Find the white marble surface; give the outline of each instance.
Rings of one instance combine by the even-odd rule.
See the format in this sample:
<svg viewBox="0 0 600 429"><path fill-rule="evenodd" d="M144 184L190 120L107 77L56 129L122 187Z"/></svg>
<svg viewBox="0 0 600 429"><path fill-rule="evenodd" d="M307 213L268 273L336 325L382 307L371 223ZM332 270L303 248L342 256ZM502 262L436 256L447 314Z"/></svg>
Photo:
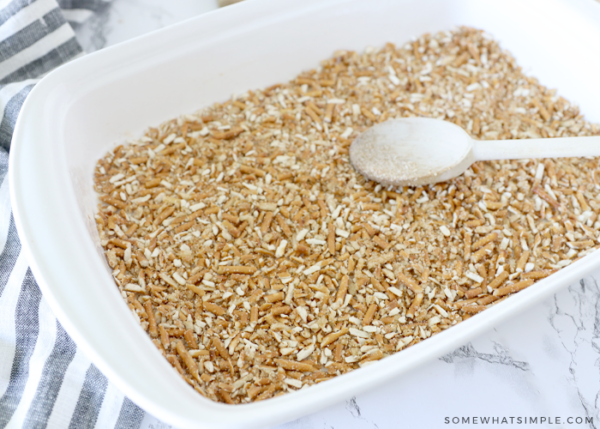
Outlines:
<svg viewBox="0 0 600 429"><path fill-rule="evenodd" d="M474 341L457 348L453 353L425 365L410 375L395 379L375 391L348 399L335 406L280 426L289 429L445 428L468 426L444 422L446 417L506 417L508 422L501 427L577 427L600 428L600 287L600 269L594 275L568 287L550 299L532 308L526 313L486 333ZM87 52L97 50L216 8L217 0L114 0L107 7L76 30L78 39ZM142 429L166 429L171 427L148 414L142 423ZM538 424L518 424L517 417L538 417ZM569 424L567 419L592 417L594 423ZM551 418L553 424L540 423L542 417ZM478 420L474 427L489 426Z"/></svg>
<svg viewBox="0 0 600 429"><path fill-rule="evenodd" d="M147 33L184 20L212 10L217 9L217 0L112 0L96 14L83 24L75 28L77 38L84 50L88 53Z"/></svg>

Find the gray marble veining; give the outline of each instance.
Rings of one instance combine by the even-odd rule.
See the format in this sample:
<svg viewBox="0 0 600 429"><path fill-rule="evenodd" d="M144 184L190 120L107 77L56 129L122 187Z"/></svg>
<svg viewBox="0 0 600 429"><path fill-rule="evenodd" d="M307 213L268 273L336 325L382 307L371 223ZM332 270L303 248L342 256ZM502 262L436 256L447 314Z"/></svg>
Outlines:
<svg viewBox="0 0 600 429"><path fill-rule="evenodd" d="M161 0L113 0L83 24L76 26L75 31L77 39L87 53L93 52L99 49L119 43L206 12L217 9L217 0L171 0L167 1Z"/></svg>

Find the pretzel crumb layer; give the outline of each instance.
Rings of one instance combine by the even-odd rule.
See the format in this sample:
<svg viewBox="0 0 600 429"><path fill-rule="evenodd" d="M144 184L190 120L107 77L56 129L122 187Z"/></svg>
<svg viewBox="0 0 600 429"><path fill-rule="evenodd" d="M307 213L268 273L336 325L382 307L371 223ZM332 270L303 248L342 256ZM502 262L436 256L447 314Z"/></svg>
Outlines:
<svg viewBox="0 0 600 429"><path fill-rule="evenodd" d="M423 116L447 120L464 127L476 140L600 135L598 126L585 122L578 108L523 73L510 54L484 32L465 27L422 37L399 48L391 44L357 53L343 50L289 82L254 91L149 129L141 139L119 146L97 162L94 186L99 195L97 224L100 240L117 286L137 320L169 362L196 391L212 400L233 404L262 400L306 387L372 363L415 344L489 308L599 248L600 207L597 158L581 158L478 162L460 177L444 183L416 188L385 188L358 175L349 163L348 147L358 133L389 118Z"/></svg>

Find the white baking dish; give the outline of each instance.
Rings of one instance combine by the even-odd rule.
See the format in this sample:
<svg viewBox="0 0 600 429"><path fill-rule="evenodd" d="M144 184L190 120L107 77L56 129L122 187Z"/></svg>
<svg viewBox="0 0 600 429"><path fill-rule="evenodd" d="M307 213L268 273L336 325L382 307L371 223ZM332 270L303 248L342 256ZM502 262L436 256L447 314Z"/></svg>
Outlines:
<svg viewBox="0 0 600 429"><path fill-rule="evenodd" d="M141 133L146 127L224 99L233 94L291 79L302 69L312 68L339 48L359 50L391 41L399 45L420 34L466 25L485 29L511 51L526 70L562 95L579 104L589 120L600 121L600 85L597 80L600 69L600 5L590 0L250 0L185 22L79 59L46 76L32 91L19 116L10 157L11 194L17 227L35 278L63 326L105 375L135 402L158 417L181 428L254 427L269 426L307 414L384 383L399 383L402 374L451 350L589 273L600 261L600 251L590 255L489 310L407 350L372 365L305 390L255 404L230 406L208 401L187 386L156 349L136 322L119 294L96 243L96 231L92 220L96 198L92 188L92 169L97 159L113 146Z"/></svg>

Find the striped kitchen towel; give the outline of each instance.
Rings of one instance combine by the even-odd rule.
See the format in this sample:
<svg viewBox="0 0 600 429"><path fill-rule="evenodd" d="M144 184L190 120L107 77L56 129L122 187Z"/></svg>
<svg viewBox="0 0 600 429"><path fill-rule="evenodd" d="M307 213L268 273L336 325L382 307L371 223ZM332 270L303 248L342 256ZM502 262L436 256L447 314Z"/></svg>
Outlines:
<svg viewBox="0 0 600 429"><path fill-rule="evenodd" d="M48 72L66 62L83 54L71 26L82 22L106 4L102 0L0 0L0 266L0 428L139 428L145 413L113 386L107 380L73 342L53 315L41 293L23 255L12 215L7 174L11 138L20 108L35 83Z"/></svg>

